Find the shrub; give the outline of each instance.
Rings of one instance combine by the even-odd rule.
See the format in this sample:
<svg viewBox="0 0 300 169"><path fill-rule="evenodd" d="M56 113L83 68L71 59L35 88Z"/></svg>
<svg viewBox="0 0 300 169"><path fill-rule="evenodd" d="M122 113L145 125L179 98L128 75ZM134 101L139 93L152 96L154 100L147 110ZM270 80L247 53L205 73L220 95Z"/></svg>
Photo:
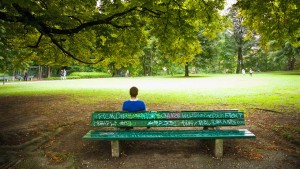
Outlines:
<svg viewBox="0 0 300 169"><path fill-rule="evenodd" d="M68 76L66 77L70 79L71 78L78 78L76 77L81 78L99 78L108 77L112 76L108 73L100 72L74 72L72 73Z"/></svg>
<svg viewBox="0 0 300 169"><path fill-rule="evenodd" d="M45 79L48 80L60 80L62 78L60 77L55 76L51 76Z"/></svg>
<svg viewBox="0 0 300 169"><path fill-rule="evenodd" d="M110 77L112 76L108 73L100 72L74 72L72 73L65 78L70 79L74 79L91 78L101 78ZM59 80L62 78L59 76L52 76L45 79L49 80Z"/></svg>

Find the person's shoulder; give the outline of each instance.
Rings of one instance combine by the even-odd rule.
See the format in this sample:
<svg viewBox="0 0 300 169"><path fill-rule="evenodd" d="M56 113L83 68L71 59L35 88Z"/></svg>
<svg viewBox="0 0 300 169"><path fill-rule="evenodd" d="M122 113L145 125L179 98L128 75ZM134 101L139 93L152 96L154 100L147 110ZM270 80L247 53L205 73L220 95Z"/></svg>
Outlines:
<svg viewBox="0 0 300 169"><path fill-rule="evenodd" d="M144 101L140 100L138 100L139 104L145 105Z"/></svg>
<svg viewBox="0 0 300 169"><path fill-rule="evenodd" d="M122 103L125 104L130 104L130 100L126 100Z"/></svg>

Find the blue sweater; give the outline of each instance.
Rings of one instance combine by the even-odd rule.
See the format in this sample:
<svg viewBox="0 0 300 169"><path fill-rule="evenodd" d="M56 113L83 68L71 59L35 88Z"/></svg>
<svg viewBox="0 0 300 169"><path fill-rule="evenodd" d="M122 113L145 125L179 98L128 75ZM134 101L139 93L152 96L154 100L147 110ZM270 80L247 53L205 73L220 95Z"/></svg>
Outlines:
<svg viewBox="0 0 300 169"><path fill-rule="evenodd" d="M132 101L130 100L128 100L124 102L123 105L122 110L125 111L131 112L142 111L146 110L146 107L144 102L140 100Z"/></svg>

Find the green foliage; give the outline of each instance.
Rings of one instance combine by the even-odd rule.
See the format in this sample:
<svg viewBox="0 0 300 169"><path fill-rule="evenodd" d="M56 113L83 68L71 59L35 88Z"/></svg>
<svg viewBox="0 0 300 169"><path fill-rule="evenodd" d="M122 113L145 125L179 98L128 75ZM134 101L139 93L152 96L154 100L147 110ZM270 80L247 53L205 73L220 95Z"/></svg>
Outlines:
<svg viewBox="0 0 300 169"><path fill-rule="evenodd" d="M222 73L220 72L229 73L234 73L236 68L236 55L235 44L234 39L228 31L226 29L226 31L219 34L218 38L216 41L216 46L215 44L217 56L217 60L215 63L215 65L219 65L214 67L217 68L216 72Z"/></svg>
<svg viewBox="0 0 300 169"><path fill-rule="evenodd" d="M268 47L267 49L259 48L260 49L254 51L249 57L249 61L251 65L256 65L251 67L253 67L257 70L264 71L287 70L299 70L300 66L299 65L300 56L299 54L300 52L298 48L294 48L289 42L286 42L284 47L279 49L276 47L279 43L272 41L268 43Z"/></svg>
<svg viewBox="0 0 300 169"><path fill-rule="evenodd" d="M1 72L6 72L14 70L14 69L23 68L27 67L31 62L27 57L28 56L27 51L26 49L17 49L15 48L15 44L9 41L10 37L14 36L16 30L13 29L13 27L4 27L3 25L3 21L0 21L0 69Z"/></svg>
<svg viewBox="0 0 300 169"><path fill-rule="evenodd" d="M295 47L300 47L300 40L299 42L300 35L300 29L299 25L300 11L299 13L300 5L300 1L294 0L273 0L269 1L253 0L238 0L238 3L237 3L241 10L241 14L245 17L244 24L249 28L258 32L259 35L261 35L260 41L262 46L266 45L269 41L274 40L278 41L283 46L287 40Z"/></svg>
<svg viewBox="0 0 300 169"><path fill-rule="evenodd" d="M72 77L75 78L79 77L80 78L99 78L106 77L110 77L112 76L108 73L100 72L73 72L67 77L72 79Z"/></svg>
<svg viewBox="0 0 300 169"><path fill-rule="evenodd" d="M276 52L271 52L271 57L272 55L275 60L275 63L283 63L284 67L284 68L280 70L294 70L294 66L296 61L296 57L299 61L300 57L300 48L295 48L290 44L292 43L286 42L284 47L280 50L274 51Z"/></svg>
<svg viewBox="0 0 300 169"><path fill-rule="evenodd" d="M15 50L23 49L28 60L40 65L55 66L69 66L74 64L72 59L84 63L98 63L99 66L108 66L113 73L122 68L126 68L130 69L139 63L138 57L143 55L142 46L146 46L149 35L157 38L157 44L163 54L161 57L165 57L179 64L184 64L192 60L194 56L200 52L200 46L196 38L196 34L200 27L205 28L205 34L209 37L214 37L220 28L218 21L220 17L218 10L222 9L224 5L224 0L220 0L196 1L192 0L180 1L158 0L146 0L114 1L102 0L96 9L96 1L72 0L50 0L46 1L26 0L5 0L0 2L0 14L1 28L5 34L8 44ZM23 63L23 60L17 59L18 63ZM10 54L9 58L13 58Z"/></svg>
<svg viewBox="0 0 300 169"><path fill-rule="evenodd" d="M112 76L108 73L100 72L73 72L68 75L67 74L67 79L76 79L93 78L103 78L110 77ZM59 80L62 78L59 76L50 76L52 77L48 77L47 80Z"/></svg>
<svg viewBox="0 0 300 169"><path fill-rule="evenodd" d="M72 66L68 67L68 72L66 73L71 74L73 72L106 72L106 69L102 67L104 66L90 65L78 65L76 66Z"/></svg>
<svg viewBox="0 0 300 169"><path fill-rule="evenodd" d="M235 42L233 37L230 31L226 30L218 34L215 39L210 39L203 35L204 34L199 33L198 38L201 44L203 50L201 54L197 55L191 64L195 67L201 71L205 72L222 73L232 73L235 71L236 61L236 57Z"/></svg>
<svg viewBox="0 0 300 169"><path fill-rule="evenodd" d="M299 21L300 16L299 12L300 2L293 0L274 0L270 1L252 0L238 0L234 7L236 16L231 20L219 14L224 5L225 0L203 0L199 1L191 0L132 0L128 1L114 0L104 0L96 7L96 1L74 0L1 0L0 5L0 71L8 73L15 70L24 69L31 65L38 65L50 67L54 69L76 65L81 68L71 68L68 73L79 71L90 72L109 71L116 76L122 71L129 70L132 76L170 74L181 73L187 62L195 71L214 72L233 72L240 69L236 59L247 68L252 67L258 70L290 70L299 68L299 40L300 36ZM233 41L229 30L235 33L237 42ZM81 63L94 63L93 66L84 67ZM275 42L270 50L268 42ZM230 29L232 26L237 29ZM262 47L257 48L258 44Z"/></svg>

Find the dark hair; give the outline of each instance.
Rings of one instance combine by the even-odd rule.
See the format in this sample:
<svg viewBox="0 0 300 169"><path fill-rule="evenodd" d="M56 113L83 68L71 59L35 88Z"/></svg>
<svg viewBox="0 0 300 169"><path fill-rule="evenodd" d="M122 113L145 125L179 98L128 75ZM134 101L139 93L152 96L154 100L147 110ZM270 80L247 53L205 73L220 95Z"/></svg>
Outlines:
<svg viewBox="0 0 300 169"><path fill-rule="evenodd" d="M130 90L130 96L132 97L136 97L138 94L138 88L136 87L131 87Z"/></svg>

